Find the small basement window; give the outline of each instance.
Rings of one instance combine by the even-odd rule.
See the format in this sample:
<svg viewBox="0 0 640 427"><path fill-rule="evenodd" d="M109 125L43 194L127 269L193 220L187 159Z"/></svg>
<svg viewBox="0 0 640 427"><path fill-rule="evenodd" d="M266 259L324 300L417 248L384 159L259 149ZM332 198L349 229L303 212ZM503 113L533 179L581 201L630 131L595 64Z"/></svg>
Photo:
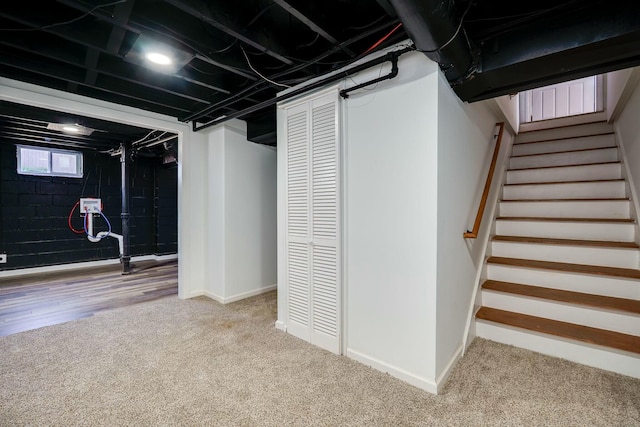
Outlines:
<svg viewBox="0 0 640 427"><path fill-rule="evenodd" d="M24 175L51 176L83 178L83 160L82 153L74 151L56 149L39 147L32 147L17 145L17 172Z"/></svg>

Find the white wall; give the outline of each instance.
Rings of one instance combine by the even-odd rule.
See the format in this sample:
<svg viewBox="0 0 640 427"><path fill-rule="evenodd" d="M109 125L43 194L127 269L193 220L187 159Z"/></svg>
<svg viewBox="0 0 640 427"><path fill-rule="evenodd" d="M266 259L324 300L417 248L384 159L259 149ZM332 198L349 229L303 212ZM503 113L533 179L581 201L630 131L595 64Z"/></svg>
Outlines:
<svg viewBox="0 0 640 427"><path fill-rule="evenodd" d="M438 88L438 121L437 206L438 228L437 251L437 312L436 371L439 384L444 378L462 349L462 342L467 320L467 315L476 280L476 273L482 262L480 246L468 248L462 233L473 225L469 220L470 212L475 219L480 195L483 189L495 142L493 136L496 130L495 123L504 121L504 117L497 116L490 100L468 104L459 100L444 77L439 73ZM482 238L469 243L482 245L487 244ZM488 213L482 223L488 224L490 220ZM495 176L499 179L500 171L496 170Z"/></svg>
<svg viewBox="0 0 640 427"><path fill-rule="evenodd" d="M202 215L206 220L206 228L207 236L206 243L208 252L205 267L207 271L205 291L207 295L221 301L225 294L225 203L225 126L216 126L207 131L208 141L205 154L207 159L206 178L202 183L207 188L207 210Z"/></svg>
<svg viewBox="0 0 640 427"><path fill-rule="evenodd" d="M345 243L346 261L344 271L346 291L347 355L435 393L435 320L437 220L436 216L437 166L437 66L421 54L401 56L400 75L413 76L411 81L392 81L385 86L374 87L354 93L343 103L345 134L344 184L345 192ZM372 76L359 76L357 83ZM374 78L379 74L378 69L373 69ZM348 86L356 83L348 80Z"/></svg>
<svg viewBox="0 0 640 427"><path fill-rule="evenodd" d="M276 200L276 150L272 147L249 142L246 138L246 123L238 121L230 121L225 129L225 176L224 180L225 208L225 303L275 288L277 271L277 252L276 239L277 235Z"/></svg>
<svg viewBox="0 0 640 427"><path fill-rule="evenodd" d="M206 261L201 268L206 271L206 286L194 294L204 295L223 303L227 303L275 289L277 268L276 225L276 153L274 148L248 141L245 121L231 120L211 128L206 132L208 144L201 154L206 161L206 176L198 185L206 190L206 210L200 213L204 219Z"/></svg>
<svg viewBox="0 0 640 427"><path fill-rule="evenodd" d="M615 120L624 108L625 104L632 92L633 88L637 82L640 72L640 67L632 68L614 71L606 74L606 107L607 121L611 122Z"/></svg>
<svg viewBox="0 0 640 427"><path fill-rule="evenodd" d="M640 185L640 87L640 83L636 82L635 87L629 88L630 95L617 119L614 123L617 138L625 157L625 168L628 181L632 188L632 196L636 212L640 212L638 205L638 185Z"/></svg>
<svg viewBox="0 0 640 427"><path fill-rule="evenodd" d="M504 121L511 133L517 134L519 130L520 120L520 93L513 95L507 95L496 98L493 100L499 108L501 113L504 117Z"/></svg>

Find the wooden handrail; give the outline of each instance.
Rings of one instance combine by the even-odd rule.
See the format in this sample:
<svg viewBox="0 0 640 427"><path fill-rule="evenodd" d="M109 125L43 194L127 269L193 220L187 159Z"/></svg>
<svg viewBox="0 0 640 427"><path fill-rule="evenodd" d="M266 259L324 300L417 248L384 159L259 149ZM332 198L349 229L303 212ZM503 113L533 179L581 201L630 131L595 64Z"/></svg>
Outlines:
<svg viewBox="0 0 640 427"><path fill-rule="evenodd" d="M485 209L489 191L493 177L500 148L504 127L504 122L500 122L495 125L500 127L490 167L488 173L480 203L478 209L473 228L473 230L464 232L463 235L464 238L477 238L481 222Z"/></svg>

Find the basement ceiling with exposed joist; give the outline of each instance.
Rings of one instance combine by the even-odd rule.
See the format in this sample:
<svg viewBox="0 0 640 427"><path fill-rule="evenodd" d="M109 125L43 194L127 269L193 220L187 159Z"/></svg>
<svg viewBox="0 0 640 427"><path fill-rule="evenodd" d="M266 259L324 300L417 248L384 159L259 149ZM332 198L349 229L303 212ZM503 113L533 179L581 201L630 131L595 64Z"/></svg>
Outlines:
<svg viewBox="0 0 640 427"><path fill-rule="evenodd" d="M413 47L439 63L455 92L462 100L471 102L542 85L640 64L640 5L636 2L610 0L513 2L474 0L445 1L423 0L238 0L47 0L4 1L0 10L0 76L171 116L197 127L230 115L248 122L249 140L275 146L275 105L255 109L284 89L328 73L403 40L411 39ZM145 60L151 48L166 52L175 59L173 67L161 69ZM124 133L131 139L140 138L140 129L111 129L118 140ZM12 106L0 104L1 117L17 116Z"/></svg>

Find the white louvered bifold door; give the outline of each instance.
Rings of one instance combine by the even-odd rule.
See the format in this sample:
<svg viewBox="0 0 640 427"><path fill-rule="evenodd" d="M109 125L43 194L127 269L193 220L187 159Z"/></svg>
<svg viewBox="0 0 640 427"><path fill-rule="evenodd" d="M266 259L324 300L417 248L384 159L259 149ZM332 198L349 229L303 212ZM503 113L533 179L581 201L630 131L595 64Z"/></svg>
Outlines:
<svg viewBox="0 0 640 427"><path fill-rule="evenodd" d="M310 254L309 169L309 116L307 107L303 105L288 111L286 131L287 132L287 262L288 294L287 298L288 308L288 323L287 330L293 335L310 342L310 307L311 303L310 284Z"/></svg>
<svg viewBox="0 0 640 427"><path fill-rule="evenodd" d="M310 100L287 110L286 130L287 134L286 156L287 160L287 211L287 295L288 315L287 330L294 335L335 353L340 353L340 308L339 184L338 104L337 93Z"/></svg>
<svg viewBox="0 0 640 427"><path fill-rule="evenodd" d="M317 100L312 103L311 118L311 186L312 204L311 208L312 242L312 315L311 342L336 353L340 353L338 328L339 276L338 237L338 165L337 100L331 98Z"/></svg>

